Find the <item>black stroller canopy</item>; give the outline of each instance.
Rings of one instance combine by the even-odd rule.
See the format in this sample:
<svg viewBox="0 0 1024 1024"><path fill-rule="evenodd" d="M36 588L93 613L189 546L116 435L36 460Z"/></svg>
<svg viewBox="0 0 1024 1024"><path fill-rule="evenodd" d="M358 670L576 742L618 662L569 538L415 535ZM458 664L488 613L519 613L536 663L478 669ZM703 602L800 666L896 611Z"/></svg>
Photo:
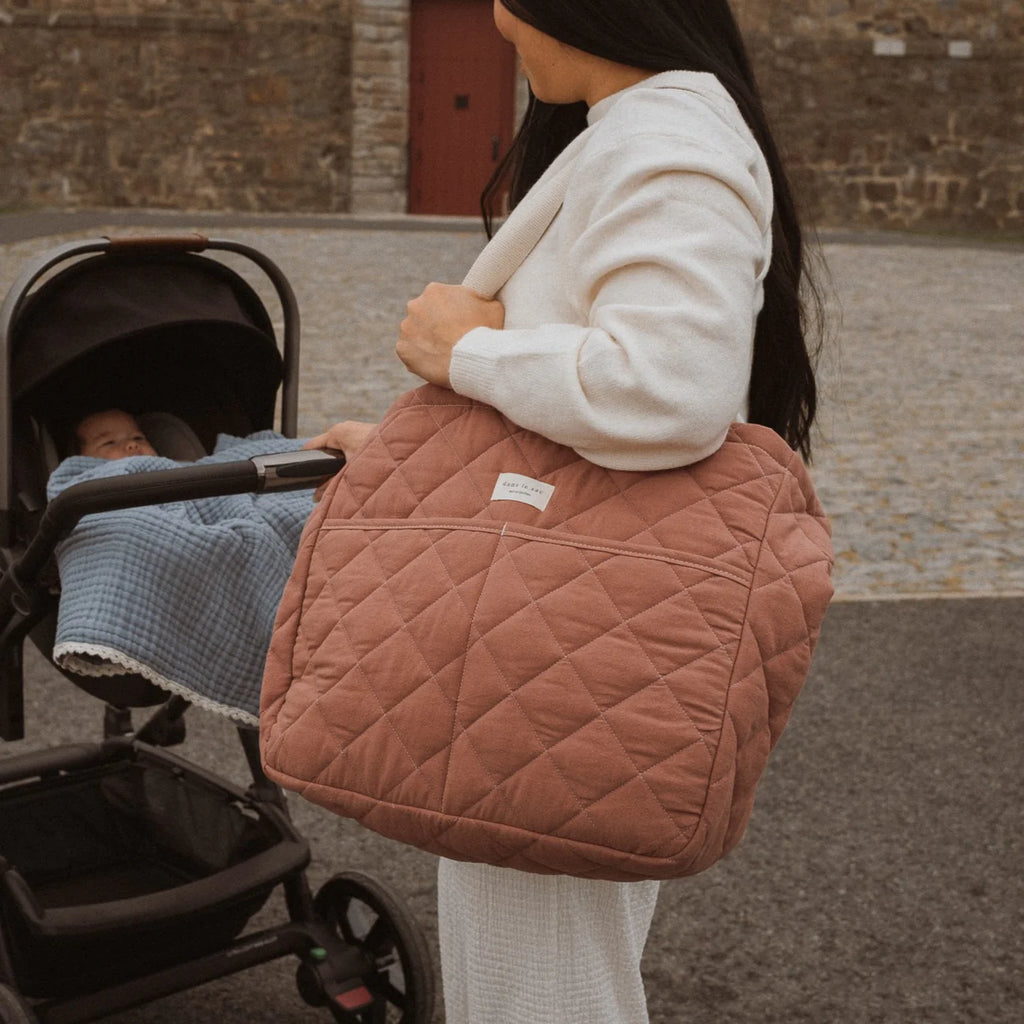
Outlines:
<svg viewBox="0 0 1024 1024"><path fill-rule="evenodd" d="M136 412L160 410L176 413L192 424L206 445L217 431L245 433L272 426L275 398L283 372L270 318L256 293L242 277L221 263L191 254L170 253L143 256L104 255L81 260L47 281L28 298L12 330L11 394L17 408L60 432L71 422L92 411L117 406Z"/></svg>

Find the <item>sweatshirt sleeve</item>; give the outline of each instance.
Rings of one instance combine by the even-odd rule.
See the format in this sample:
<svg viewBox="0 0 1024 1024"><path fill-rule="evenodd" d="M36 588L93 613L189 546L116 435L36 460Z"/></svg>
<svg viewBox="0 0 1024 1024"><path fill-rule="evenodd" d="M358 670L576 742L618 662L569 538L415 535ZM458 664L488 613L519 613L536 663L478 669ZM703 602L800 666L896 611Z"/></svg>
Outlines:
<svg viewBox="0 0 1024 1024"><path fill-rule="evenodd" d="M456 392L490 403L519 424L575 449L588 460L611 468L654 469L690 464L719 448L730 425L746 408L755 320L763 299L762 282L770 255L771 184L758 149L725 126L721 145L685 141L678 133L606 134L606 144L585 150L578 159L563 208L552 226L555 245L552 273L558 278L565 321L499 330L481 328L468 333L454 348L450 378Z"/></svg>

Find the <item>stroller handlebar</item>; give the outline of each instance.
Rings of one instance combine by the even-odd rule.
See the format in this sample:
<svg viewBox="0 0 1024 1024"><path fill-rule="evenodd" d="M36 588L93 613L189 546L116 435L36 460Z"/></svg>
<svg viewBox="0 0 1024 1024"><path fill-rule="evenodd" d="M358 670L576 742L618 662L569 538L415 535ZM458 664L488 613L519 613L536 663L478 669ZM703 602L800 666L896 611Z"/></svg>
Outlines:
<svg viewBox="0 0 1024 1024"><path fill-rule="evenodd" d="M61 539L86 515L163 503L235 494L258 493L312 488L337 473L344 464L344 456L318 450L301 451L255 456L249 459L216 464L190 465L88 481L72 485L49 502L40 521L38 529L21 558L14 562L0 580L0 627L8 621L10 611L27 615L33 602L32 581L36 580Z"/></svg>
<svg viewBox="0 0 1024 1024"><path fill-rule="evenodd" d="M344 454L334 449L324 449L282 453L253 457L250 461L255 464L260 480L259 492L270 491L293 490L316 486L337 473L345 464Z"/></svg>

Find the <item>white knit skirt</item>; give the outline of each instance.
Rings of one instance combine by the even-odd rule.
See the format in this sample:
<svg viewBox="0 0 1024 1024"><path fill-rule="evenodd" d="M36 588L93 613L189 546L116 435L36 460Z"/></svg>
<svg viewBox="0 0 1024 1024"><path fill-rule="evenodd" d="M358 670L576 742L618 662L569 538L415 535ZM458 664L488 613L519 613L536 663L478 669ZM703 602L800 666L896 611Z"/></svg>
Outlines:
<svg viewBox="0 0 1024 1024"><path fill-rule="evenodd" d="M446 1024L648 1024L640 962L657 898L659 882L620 883L533 874L441 859L438 874L439 929Z"/></svg>

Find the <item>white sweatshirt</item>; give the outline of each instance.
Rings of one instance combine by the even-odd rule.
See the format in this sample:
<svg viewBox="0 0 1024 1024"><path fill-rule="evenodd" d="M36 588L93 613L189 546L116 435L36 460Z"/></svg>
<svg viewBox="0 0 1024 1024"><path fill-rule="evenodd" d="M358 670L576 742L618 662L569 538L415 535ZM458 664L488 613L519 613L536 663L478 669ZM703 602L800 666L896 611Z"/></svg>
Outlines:
<svg viewBox="0 0 1024 1024"><path fill-rule="evenodd" d="M505 329L477 328L461 338L453 352L450 373L453 390L493 405L519 424L575 449L588 460L612 468L637 470L689 465L720 447L730 422L745 417L755 321L763 302L763 281L771 256L772 189L767 164L730 96L712 75L690 72L663 72L603 100L589 111L587 136L575 155L564 205L540 241L498 295L506 312Z"/></svg>

